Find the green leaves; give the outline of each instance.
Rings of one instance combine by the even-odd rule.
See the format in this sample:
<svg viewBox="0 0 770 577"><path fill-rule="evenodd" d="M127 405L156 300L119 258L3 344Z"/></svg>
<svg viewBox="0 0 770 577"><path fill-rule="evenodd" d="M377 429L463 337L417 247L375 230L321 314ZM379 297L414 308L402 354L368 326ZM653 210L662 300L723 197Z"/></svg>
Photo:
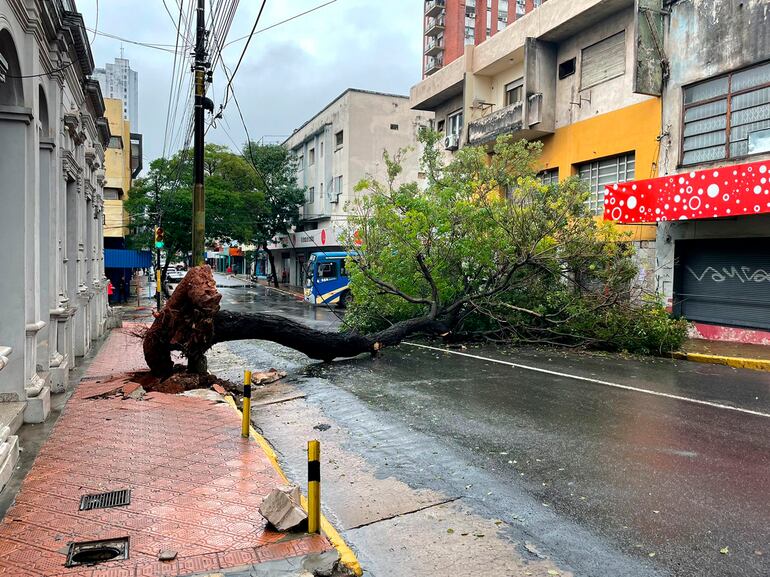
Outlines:
<svg viewBox="0 0 770 577"><path fill-rule="evenodd" d="M514 141L510 136L499 138L491 152L481 147L463 147L447 164L437 146L438 134L423 130L420 137L424 151L422 165L427 177L423 184L401 181L400 163L406 151L385 156L387 183L370 179L358 182L359 199L347 207L350 214L347 244L358 253L349 267L354 300L345 321L360 330L378 330L400 321L426 315L444 321L455 333L463 336L542 342L586 343L607 348L625 348L643 353L677 347L684 336L684 322L672 320L658 303L641 303L632 307L632 285L637 273L628 239L611 224L595 220L586 207L587 189L575 176L550 186L542 184L536 174L537 159L542 146L539 142Z"/></svg>

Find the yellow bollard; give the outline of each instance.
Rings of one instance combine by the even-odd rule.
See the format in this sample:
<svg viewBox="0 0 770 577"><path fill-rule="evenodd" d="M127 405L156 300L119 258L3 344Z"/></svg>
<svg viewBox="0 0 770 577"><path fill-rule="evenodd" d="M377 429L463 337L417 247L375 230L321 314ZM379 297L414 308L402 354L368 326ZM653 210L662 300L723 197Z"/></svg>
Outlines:
<svg viewBox="0 0 770 577"><path fill-rule="evenodd" d="M308 443L308 533L319 533L321 515L320 508L320 441L311 439Z"/></svg>
<svg viewBox="0 0 770 577"><path fill-rule="evenodd" d="M245 370L244 375L244 389L243 396L242 419L242 438L249 438L250 428L250 412L251 390L251 380L252 374L250 370Z"/></svg>

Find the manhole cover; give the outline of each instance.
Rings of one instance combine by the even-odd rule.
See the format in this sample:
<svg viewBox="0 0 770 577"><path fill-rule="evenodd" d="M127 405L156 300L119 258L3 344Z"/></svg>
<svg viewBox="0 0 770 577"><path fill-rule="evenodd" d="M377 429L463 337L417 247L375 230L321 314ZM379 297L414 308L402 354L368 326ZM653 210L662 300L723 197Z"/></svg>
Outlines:
<svg viewBox="0 0 770 577"><path fill-rule="evenodd" d="M130 490L125 489L99 494L90 494L81 496L79 511L101 508L107 508L128 505L130 502Z"/></svg>
<svg viewBox="0 0 770 577"><path fill-rule="evenodd" d="M114 560L128 559L129 541L128 537L107 540L70 543L65 567L71 567L96 564Z"/></svg>

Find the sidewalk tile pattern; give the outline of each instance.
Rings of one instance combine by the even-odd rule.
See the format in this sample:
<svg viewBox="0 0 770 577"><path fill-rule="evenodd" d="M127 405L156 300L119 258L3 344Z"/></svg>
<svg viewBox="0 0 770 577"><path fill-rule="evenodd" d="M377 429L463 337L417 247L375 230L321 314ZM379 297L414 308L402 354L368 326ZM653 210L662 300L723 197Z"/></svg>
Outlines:
<svg viewBox="0 0 770 577"><path fill-rule="evenodd" d="M138 401L108 394L127 378L125 371L143 369L142 352L125 329L113 333L89 369L23 483L15 503L0 524L0 576L125 577L187 575L324 551L332 547L323 536L289 535L269 530L257 507L272 488L283 482L257 444L241 438L239 417L228 405L198 398L152 393ZM69 542L112 538L129 536L129 560L102 563L91 567L63 567ZM130 488L130 506L78 511L81 495ZM169 549L178 553L172 562L158 562L158 552ZM113 373L112 379L87 378Z"/></svg>

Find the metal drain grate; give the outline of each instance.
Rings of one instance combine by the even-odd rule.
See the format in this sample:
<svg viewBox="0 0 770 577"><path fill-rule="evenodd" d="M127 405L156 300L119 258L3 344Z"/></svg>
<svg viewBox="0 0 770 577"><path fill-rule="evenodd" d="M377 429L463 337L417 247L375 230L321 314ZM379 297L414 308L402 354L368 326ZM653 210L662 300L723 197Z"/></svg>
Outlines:
<svg viewBox="0 0 770 577"><path fill-rule="evenodd" d="M69 544L67 559L65 563L65 567L88 566L109 561L127 559L129 550L129 537L123 537L114 539L84 542L74 542Z"/></svg>
<svg viewBox="0 0 770 577"><path fill-rule="evenodd" d="M79 509L81 511L102 508L108 508L127 505L130 504L130 490L124 488L123 490L113 491L105 493L84 495L81 497Z"/></svg>

